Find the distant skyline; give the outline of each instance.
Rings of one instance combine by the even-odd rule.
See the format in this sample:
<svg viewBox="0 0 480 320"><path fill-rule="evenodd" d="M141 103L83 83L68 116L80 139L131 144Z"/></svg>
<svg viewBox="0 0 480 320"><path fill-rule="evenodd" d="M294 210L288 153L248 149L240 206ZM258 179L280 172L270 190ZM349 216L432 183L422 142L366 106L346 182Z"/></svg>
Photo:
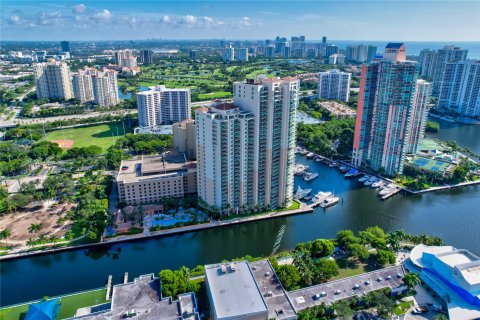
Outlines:
<svg viewBox="0 0 480 320"><path fill-rule="evenodd" d="M217 1L123 1L84 1L2 0L0 34L1 40L142 40L151 38L160 39L268 39L277 36L305 35L307 39L320 39L324 35L331 39L388 41L394 39L405 41L480 41L480 20L478 16L480 1L395 0L341 1L322 0L314 1L271 1L267 0L253 1L235 1L231 0Z"/></svg>

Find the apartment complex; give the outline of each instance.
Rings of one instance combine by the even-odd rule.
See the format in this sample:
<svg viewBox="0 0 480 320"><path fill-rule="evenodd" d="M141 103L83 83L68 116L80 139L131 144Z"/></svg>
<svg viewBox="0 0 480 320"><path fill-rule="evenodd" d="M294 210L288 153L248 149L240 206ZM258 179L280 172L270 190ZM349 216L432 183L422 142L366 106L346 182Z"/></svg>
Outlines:
<svg viewBox="0 0 480 320"><path fill-rule="evenodd" d="M117 75L117 71L107 69L103 69L103 71L99 71L92 75L92 84L93 88L94 100L95 104L108 107L117 105L120 101L118 93Z"/></svg>
<svg viewBox="0 0 480 320"><path fill-rule="evenodd" d="M119 200L124 202L129 205L136 205L157 202L163 198L182 197L186 194L196 193L197 183L196 163L187 161L183 153L177 154L170 153L159 156L153 156L143 157L137 160L122 160L120 168L116 180L119 196Z"/></svg>
<svg viewBox="0 0 480 320"><path fill-rule="evenodd" d="M469 117L480 117L480 60L468 60L459 62L446 62L440 88L437 106L439 110L458 114Z"/></svg>
<svg viewBox="0 0 480 320"><path fill-rule="evenodd" d="M239 61L244 62L248 62L249 55L248 48L237 48L235 51L236 56L236 60Z"/></svg>
<svg viewBox="0 0 480 320"><path fill-rule="evenodd" d="M389 43L386 47L382 60L376 61L362 67L362 72L354 138L353 157L352 161L357 166L366 165L375 170L391 175L402 173L405 157L408 151L416 149L423 134L429 95L429 84L425 82L417 82L418 70L415 62L406 61L406 52L405 45L401 43ZM419 132L412 133L412 129Z"/></svg>
<svg viewBox="0 0 480 320"><path fill-rule="evenodd" d="M468 50L453 46L445 46L444 48L436 50L425 49L421 51L419 61L420 77L421 77L432 82L432 96L438 96L440 92L440 88L444 74L445 68L447 62L458 62L465 61L467 56Z"/></svg>
<svg viewBox="0 0 480 320"><path fill-rule="evenodd" d="M153 51L151 50L141 50L140 53L140 61L145 65L152 64L153 62Z"/></svg>
<svg viewBox="0 0 480 320"><path fill-rule="evenodd" d="M345 55L341 54L334 54L330 56L329 57L329 64L334 65L340 64L344 64L346 59Z"/></svg>
<svg viewBox="0 0 480 320"><path fill-rule="evenodd" d="M114 55L115 63L116 64L121 67L124 67L132 69L136 67L137 67L137 58L133 55L133 51L130 49L123 49L125 50L121 50L115 51Z"/></svg>
<svg viewBox="0 0 480 320"><path fill-rule="evenodd" d="M210 108L200 108L196 110L197 151L198 171L198 191L200 199L219 210L232 209L238 211L255 208L273 208L284 207L290 203L293 191L293 175L296 121L295 117L298 104L299 80L295 78L258 78L234 83L234 103L215 102Z"/></svg>
<svg viewBox="0 0 480 320"><path fill-rule="evenodd" d="M349 62L358 63L362 63L369 62L373 60L375 56L377 51L377 47L375 46L365 45L361 44L359 45L353 45L347 46L346 51L346 60Z"/></svg>
<svg viewBox="0 0 480 320"><path fill-rule="evenodd" d="M173 124L172 128L173 136L173 146L177 151L186 155L187 159L192 160L196 160L196 133L195 120L190 119L186 119L178 123Z"/></svg>
<svg viewBox="0 0 480 320"><path fill-rule="evenodd" d="M73 87L74 97L82 103L88 102L94 100L94 96L92 80L92 70L94 75L96 70L96 69L85 68L84 70L79 70L77 73L73 74L72 81Z"/></svg>
<svg viewBox="0 0 480 320"><path fill-rule="evenodd" d="M338 100L348 102L349 98L351 78L351 73L342 72L337 69L319 73L318 98L323 99Z"/></svg>
<svg viewBox="0 0 480 320"><path fill-rule="evenodd" d="M37 97L39 98L52 98L68 100L73 98L73 92L70 77L70 69L66 63L52 60L47 62L34 64L34 72Z"/></svg>
<svg viewBox="0 0 480 320"><path fill-rule="evenodd" d="M163 124L169 124L182 121L191 118L191 98L189 89L169 89L162 85L159 85L150 90L137 93L137 100L139 123L140 127L154 127Z"/></svg>
<svg viewBox="0 0 480 320"><path fill-rule="evenodd" d="M235 48L231 45L228 46L222 49L222 61L225 62L231 62L235 60Z"/></svg>

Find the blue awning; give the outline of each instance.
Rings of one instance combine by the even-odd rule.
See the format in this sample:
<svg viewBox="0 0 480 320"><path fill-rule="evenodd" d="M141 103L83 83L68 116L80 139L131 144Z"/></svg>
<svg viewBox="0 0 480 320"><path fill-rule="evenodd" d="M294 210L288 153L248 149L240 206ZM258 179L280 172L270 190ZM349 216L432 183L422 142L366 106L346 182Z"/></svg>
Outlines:
<svg viewBox="0 0 480 320"><path fill-rule="evenodd" d="M59 309L60 305L59 303L59 299L51 299L53 300L44 301L30 305L27 313L24 320L55 320L58 314Z"/></svg>

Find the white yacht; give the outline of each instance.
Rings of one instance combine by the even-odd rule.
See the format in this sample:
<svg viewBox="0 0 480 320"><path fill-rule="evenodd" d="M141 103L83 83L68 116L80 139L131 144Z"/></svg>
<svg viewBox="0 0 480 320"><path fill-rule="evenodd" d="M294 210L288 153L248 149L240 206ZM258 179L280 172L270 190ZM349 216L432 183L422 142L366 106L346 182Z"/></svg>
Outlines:
<svg viewBox="0 0 480 320"><path fill-rule="evenodd" d="M332 206L338 203L340 199L339 197L329 197L320 203L320 207L325 208Z"/></svg>
<svg viewBox="0 0 480 320"><path fill-rule="evenodd" d="M379 180L375 182L373 183L372 183L371 187L374 188L378 188L383 186L383 181L381 180Z"/></svg>
<svg viewBox="0 0 480 320"><path fill-rule="evenodd" d="M381 196L386 195L392 192L393 190L394 192L395 187L390 185L387 186L380 190L379 195Z"/></svg>
<svg viewBox="0 0 480 320"><path fill-rule="evenodd" d="M318 177L319 174L318 173L310 172L309 173L305 173L304 178L305 181L309 181L314 179Z"/></svg>
<svg viewBox="0 0 480 320"><path fill-rule="evenodd" d="M324 200L329 197L333 195L333 193L331 192L323 192L321 191L316 194L315 195L312 200L314 202L319 202Z"/></svg>
<svg viewBox="0 0 480 320"><path fill-rule="evenodd" d="M311 189L302 189L299 185L297 189L297 190L294 196L294 200L295 199L299 200L307 196L311 191Z"/></svg>

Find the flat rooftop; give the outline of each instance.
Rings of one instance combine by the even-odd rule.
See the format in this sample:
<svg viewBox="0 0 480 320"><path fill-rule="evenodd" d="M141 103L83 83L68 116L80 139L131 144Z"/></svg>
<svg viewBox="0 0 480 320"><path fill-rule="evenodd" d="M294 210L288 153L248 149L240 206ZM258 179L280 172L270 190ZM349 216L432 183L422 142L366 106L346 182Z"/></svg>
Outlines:
<svg viewBox="0 0 480 320"><path fill-rule="evenodd" d="M180 315L177 303L172 303L171 299L167 298L162 300L160 290L160 282L158 278L154 278L153 274L149 275L145 275L135 279L132 283L117 285L113 287L112 304L112 320L122 319L123 315L134 309L137 314L136 319L146 319L144 320L154 319L177 320Z"/></svg>
<svg viewBox="0 0 480 320"><path fill-rule="evenodd" d="M455 267L456 265L460 265L466 263L468 263L474 261L469 255L464 253L460 251L454 251L450 252L437 255L438 259L445 263L446 264L451 267Z"/></svg>
<svg viewBox="0 0 480 320"><path fill-rule="evenodd" d="M226 272L222 272L222 264L205 265L205 274L208 284L215 311L218 318L225 318L230 317L234 319L239 316L255 313L267 312L267 306L256 283L253 275L246 261L234 263L234 271L231 269L230 264L224 264Z"/></svg>
<svg viewBox="0 0 480 320"><path fill-rule="evenodd" d="M249 264L258 286L260 289L263 295L269 311L268 318L280 320L283 319L296 319L296 314L291 303L290 302L284 289L277 278L271 265L267 260L261 260ZM266 294L270 292L272 294Z"/></svg>
<svg viewBox="0 0 480 320"><path fill-rule="evenodd" d="M179 173L187 172L190 169L196 168L196 161L191 162L187 161L183 153L169 153L163 155L142 157L141 159L129 160L122 160L116 181L133 182L137 182L154 178L165 177L175 175Z"/></svg>
<svg viewBox="0 0 480 320"><path fill-rule="evenodd" d="M403 277L405 273L402 265L386 268L352 277L346 278L317 285L294 291L288 292L287 294L294 307L296 312L324 303L329 304L341 300L355 296L359 296L369 292L385 288L395 288L403 285ZM315 294L320 294L325 291L325 295L315 300ZM341 293L334 294L338 289ZM360 287L355 288L355 284ZM380 276L382 280L379 281Z"/></svg>

